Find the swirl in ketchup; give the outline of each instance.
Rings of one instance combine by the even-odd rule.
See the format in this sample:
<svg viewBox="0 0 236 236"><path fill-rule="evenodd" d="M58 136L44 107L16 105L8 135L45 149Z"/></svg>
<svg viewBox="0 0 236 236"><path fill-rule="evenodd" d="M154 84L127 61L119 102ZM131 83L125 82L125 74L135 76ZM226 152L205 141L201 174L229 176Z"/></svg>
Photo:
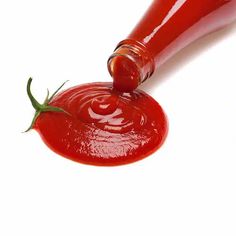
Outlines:
<svg viewBox="0 0 236 236"><path fill-rule="evenodd" d="M46 144L57 153L74 161L87 164L102 166L113 166L131 163L139 160L149 155L159 148L165 139L167 132L167 122L165 114L159 104L152 98L141 90L137 90L130 93L121 93L114 90L111 83L92 83L74 87L64 91L55 96L49 103L50 107L58 107L69 114L50 111L41 113L37 118L33 127L37 130Z"/></svg>

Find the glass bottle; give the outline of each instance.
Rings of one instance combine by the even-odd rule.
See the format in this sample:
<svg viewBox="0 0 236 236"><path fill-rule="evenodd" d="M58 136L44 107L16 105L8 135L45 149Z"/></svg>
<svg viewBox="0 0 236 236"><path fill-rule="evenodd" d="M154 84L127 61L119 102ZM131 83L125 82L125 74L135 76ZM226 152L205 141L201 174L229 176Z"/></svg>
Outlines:
<svg viewBox="0 0 236 236"><path fill-rule="evenodd" d="M154 0L144 16L126 39L120 42L108 60L108 68L109 72L113 78L113 84L116 89L121 91L128 92L133 90L146 80L150 78L154 71L155 71L172 56L189 44L197 39L230 23L236 19L236 0Z"/></svg>

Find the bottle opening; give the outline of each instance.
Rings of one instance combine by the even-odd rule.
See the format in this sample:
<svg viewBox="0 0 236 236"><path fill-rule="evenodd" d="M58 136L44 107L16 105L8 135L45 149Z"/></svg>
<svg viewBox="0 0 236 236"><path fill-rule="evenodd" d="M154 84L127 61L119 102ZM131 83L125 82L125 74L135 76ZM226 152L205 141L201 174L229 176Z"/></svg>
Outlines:
<svg viewBox="0 0 236 236"><path fill-rule="evenodd" d="M123 92L128 92L132 91L138 87L141 83L151 76L154 70L154 64L152 59L144 46L140 46L140 44L135 41L129 40L125 40L120 43L111 56L108 61L108 68L109 72L113 78L113 84L116 89Z"/></svg>

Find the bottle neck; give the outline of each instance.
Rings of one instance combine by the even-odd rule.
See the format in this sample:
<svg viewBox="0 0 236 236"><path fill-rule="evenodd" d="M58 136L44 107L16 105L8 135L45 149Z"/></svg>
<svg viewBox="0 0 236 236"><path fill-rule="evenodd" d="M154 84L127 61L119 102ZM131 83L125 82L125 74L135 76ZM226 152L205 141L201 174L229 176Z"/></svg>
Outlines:
<svg viewBox="0 0 236 236"><path fill-rule="evenodd" d="M126 92L131 91L135 89L153 74L155 68L154 61L152 57L145 46L138 41L126 39L120 42L108 60L108 69L110 74L113 78L114 82L113 83L115 88L120 91Z"/></svg>
<svg viewBox="0 0 236 236"><path fill-rule="evenodd" d="M114 87L119 90L124 91L131 91L144 81L149 78L156 68L160 66L182 49L197 39L226 25L232 22L236 19L236 0L175 0L154 0L146 13L128 37L128 39L121 42L116 49L108 61L108 69L114 81Z"/></svg>

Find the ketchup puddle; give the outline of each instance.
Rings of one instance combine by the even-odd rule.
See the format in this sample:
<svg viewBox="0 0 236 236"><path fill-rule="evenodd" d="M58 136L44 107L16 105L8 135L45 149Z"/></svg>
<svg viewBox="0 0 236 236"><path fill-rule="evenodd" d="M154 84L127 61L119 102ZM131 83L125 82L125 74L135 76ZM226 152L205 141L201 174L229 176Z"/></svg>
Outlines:
<svg viewBox="0 0 236 236"><path fill-rule="evenodd" d="M158 103L150 96L140 90L136 90L130 93L119 93L113 89L112 83L91 83L70 88L53 97L48 105L61 108L70 114L55 112L42 112L38 117L33 127L37 130L48 147L60 155L77 162L99 166L113 166L131 163L143 159L158 149L163 143L166 137L168 128L166 116Z"/></svg>

